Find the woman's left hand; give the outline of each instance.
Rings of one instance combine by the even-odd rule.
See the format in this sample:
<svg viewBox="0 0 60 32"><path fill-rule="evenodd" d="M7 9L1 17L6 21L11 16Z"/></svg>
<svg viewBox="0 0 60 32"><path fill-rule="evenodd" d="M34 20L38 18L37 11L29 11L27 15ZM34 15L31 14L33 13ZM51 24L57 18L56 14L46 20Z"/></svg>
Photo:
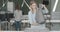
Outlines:
<svg viewBox="0 0 60 32"><path fill-rule="evenodd" d="M39 24L35 22L34 21L32 25L35 26Z"/></svg>

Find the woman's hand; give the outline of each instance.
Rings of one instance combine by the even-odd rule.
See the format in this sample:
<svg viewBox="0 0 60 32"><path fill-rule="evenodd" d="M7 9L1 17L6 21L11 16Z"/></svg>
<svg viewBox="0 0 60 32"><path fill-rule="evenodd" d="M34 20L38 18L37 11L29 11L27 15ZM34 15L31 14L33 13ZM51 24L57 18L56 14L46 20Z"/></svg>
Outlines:
<svg viewBox="0 0 60 32"><path fill-rule="evenodd" d="M35 22L34 21L32 25L35 26L39 25L39 24Z"/></svg>

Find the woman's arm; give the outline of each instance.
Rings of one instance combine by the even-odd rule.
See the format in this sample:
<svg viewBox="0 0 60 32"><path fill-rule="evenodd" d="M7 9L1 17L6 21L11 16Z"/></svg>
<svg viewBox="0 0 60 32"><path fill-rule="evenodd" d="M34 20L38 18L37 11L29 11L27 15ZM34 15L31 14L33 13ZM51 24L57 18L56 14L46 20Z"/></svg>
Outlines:
<svg viewBox="0 0 60 32"><path fill-rule="evenodd" d="M44 6L46 5L43 5L44 9L46 12L47 13L49 13L48 9Z"/></svg>
<svg viewBox="0 0 60 32"><path fill-rule="evenodd" d="M28 13L28 19L30 24L32 24L32 18L30 10Z"/></svg>

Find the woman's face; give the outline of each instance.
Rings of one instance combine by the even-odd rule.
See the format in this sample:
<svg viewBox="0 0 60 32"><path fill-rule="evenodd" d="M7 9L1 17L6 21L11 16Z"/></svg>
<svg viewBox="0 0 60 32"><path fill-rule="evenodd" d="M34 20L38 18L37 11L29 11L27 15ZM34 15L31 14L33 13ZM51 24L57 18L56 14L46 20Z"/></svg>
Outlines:
<svg viewBox="0 0 60 32"><path fill-rule="evenodd" d="M31 6L32 9L36 9L37 7L36 3L33 3Z"/></svg>

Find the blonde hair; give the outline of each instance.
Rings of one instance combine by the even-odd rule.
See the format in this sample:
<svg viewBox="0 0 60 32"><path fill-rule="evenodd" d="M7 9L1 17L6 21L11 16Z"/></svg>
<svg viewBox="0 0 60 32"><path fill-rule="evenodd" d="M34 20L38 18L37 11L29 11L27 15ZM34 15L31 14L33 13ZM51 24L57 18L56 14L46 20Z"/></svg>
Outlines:
<svg viewBox="0 0 60 32"><path fill-rule="evenodd" d="M31 4L36 3L36 5L37 5L36 1L32 0L31 2L30 0L30 5L33 5Z"/></svg>

